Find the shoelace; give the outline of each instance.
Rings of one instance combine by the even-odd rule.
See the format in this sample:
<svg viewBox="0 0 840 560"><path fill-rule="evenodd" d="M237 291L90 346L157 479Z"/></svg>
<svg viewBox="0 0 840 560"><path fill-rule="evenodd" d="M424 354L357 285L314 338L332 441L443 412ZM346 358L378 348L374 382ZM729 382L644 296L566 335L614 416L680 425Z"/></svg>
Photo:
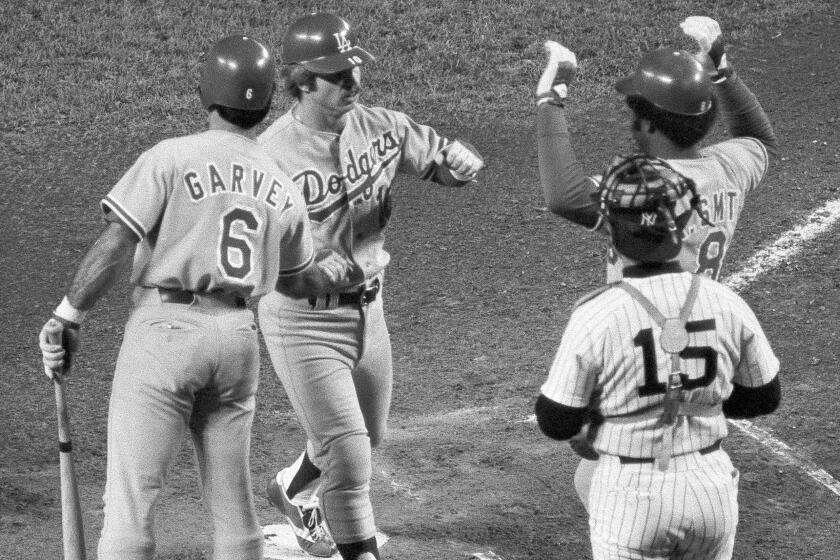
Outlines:
<svg viewBox="0 0 840 560"><path fill-rule="evenodd" d="M314 540L319 540L327 535L321 520L321 514L317 504L306 507L301 507L301 517L304 525L312 536Z"/></svg>

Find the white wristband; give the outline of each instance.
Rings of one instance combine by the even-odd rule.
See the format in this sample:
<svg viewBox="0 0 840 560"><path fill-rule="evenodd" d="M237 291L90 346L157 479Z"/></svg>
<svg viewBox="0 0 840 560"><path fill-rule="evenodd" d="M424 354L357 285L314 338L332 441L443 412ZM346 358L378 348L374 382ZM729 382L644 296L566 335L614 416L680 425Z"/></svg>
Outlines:
<svg viewBox="0 0 840 560"><path fill-rule="evenodd" d="M81 324L87 313L87 311L80 310L76 308L71 304L66 296L65 296L54 312L55 315L67 321L78 324Z"/></svg>

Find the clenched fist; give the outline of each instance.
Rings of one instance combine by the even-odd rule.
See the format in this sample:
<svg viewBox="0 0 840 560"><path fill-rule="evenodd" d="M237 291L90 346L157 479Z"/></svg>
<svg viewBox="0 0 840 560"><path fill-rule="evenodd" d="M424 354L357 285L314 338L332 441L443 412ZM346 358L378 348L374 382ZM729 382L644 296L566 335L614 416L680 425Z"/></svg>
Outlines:
<svg viewBox="0 0 840 560"><path fill-rule="evenodd" d="M435 161L438 165L445 165L457 180L462 181L466 181L473 180L479 171L484 167L484 160L472 150L456 139L450 144L436 154Z"/></svg>
<svg viewBox="0 0 840 560"><path fill-rule="evenodd" d="M577 73L577 63L576 54L556 41L547 40L543 45L548 58L544 69L537 84L536 92L538 104L544 101L553 101L559 103L567 96L568 86Z"/></svg>

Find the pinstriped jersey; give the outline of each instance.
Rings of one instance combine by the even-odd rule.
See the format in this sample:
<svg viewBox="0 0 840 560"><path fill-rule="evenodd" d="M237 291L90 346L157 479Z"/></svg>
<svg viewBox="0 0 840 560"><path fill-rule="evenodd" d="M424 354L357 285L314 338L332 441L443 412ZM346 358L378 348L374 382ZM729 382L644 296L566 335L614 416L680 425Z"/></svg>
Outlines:
<svg viewBox="0 0 840 560"><path fill-rule="evenodd" d="M303 200L288 178L256 142L239 134L218 130L210 130L187 136L164 140L142 154L100 203L107 220L123 222L140 240L134 258L131 281L138 286L183 289L194 291L221 291L247 297L263 295L274 288L278 275L299 273L313 261L314 249Z"/></svg>
<svg viewBox="0 0 840 560"><path fill-rule="evenodd" d="M593 444L600 453L638 457L653 457L665 430L673 427L656 427L658 417L630 423L609 422L609 417L631 415L662 406L672 358L659 347L660 328L644 308L624 290L611 288L583 303L574 310L567 325L547 379L541 388L542 394L553 401L571 407L588 407L607 419L599 428ZM779 364L755 315L742 298L723 285L704 278L686 325L689 336L688 346L681 353L680 365L687 402L712 406L720 404L730 396L734 382L750 388L767 384L777 375ZM678 318L690 286L692 275L686 271L625 279L649 299L666 318ZM725 417L721 414L714 417L681 417L674 438L674 455L701 449L728 435Z"/></svg>
<svg viewBox="0 0 840 560"><path fill-rule="evenodd" d="M372 108L358 104L348 113L346 125L340 134L311 129L296 119L290 109L260 135L258 140L275 159L277 164L289 175L305 199L317 249L329 248L349 259L353 267L349 280L338 289L348 287L375 276L387 266L391 257L384 249L384 229L390 219L392 182L397 172L403 172L429 180L434 170L434 155L451 142L428 126L419 124L403 113L379 107Z"/></svg>
<svg viewBox="0 0 840 560"><path fill-rule="evenodd" d="M677 172L694 180L701 201L701 210L714 227L707 225L694 213L683 231L682 247L678 258L684 270L697 272L717 279L729 245L733 237L747 194L759 185L767 171L769 163L766 147L758 140L748 137L738 137L702 148L698 159L665 159ZM607 267L607 283L621 280L623 265L620 256L610 246ZM599 179L592 177L597 185Z"/></svg>

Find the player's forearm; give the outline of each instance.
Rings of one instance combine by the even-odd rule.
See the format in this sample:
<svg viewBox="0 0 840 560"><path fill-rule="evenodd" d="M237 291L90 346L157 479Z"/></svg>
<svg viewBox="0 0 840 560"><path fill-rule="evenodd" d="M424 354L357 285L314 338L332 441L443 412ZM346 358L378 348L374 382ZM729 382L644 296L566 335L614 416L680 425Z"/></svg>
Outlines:
<svg viewBox="0 0 840 560"><path fill-rule="evenodd" d="M747 387L735 384L730 397L723 403L722 408L726 418L751 418L769 414L776 410L781 400L781 388L778 376L768 384L758 387Z"/></svg>
<svg viewBox="0 0 840 560"><path fill-rule="evenodd" d="M85 311L91 309L97 300L109 290L120 276L125 264L130 261L137 243L137 239L131 231L120 223L111 222L87 252L79 266L67 294L68 301L77 309Z"/></svg>
<svg viewBox="0 0 840 560"><path fill-rule="evenodd" d="M735 137L749 137L756 138L764 144L771 156L776 156L778 149L778 140L769 119L764 111L757 98L733 71L729 77L715 86L717 96L720 101L731 134Z"/></svg>
<svg viewBox="0 0 840 560"><path fill-rule="evenodd" d="M564 109L549 103L544 103L537 108L537 130L538 160L540 179L546 205L553 213L590 228L596 224L598 217L597 208L590 196L590 182L577 159L572 148Z"/></svg>

